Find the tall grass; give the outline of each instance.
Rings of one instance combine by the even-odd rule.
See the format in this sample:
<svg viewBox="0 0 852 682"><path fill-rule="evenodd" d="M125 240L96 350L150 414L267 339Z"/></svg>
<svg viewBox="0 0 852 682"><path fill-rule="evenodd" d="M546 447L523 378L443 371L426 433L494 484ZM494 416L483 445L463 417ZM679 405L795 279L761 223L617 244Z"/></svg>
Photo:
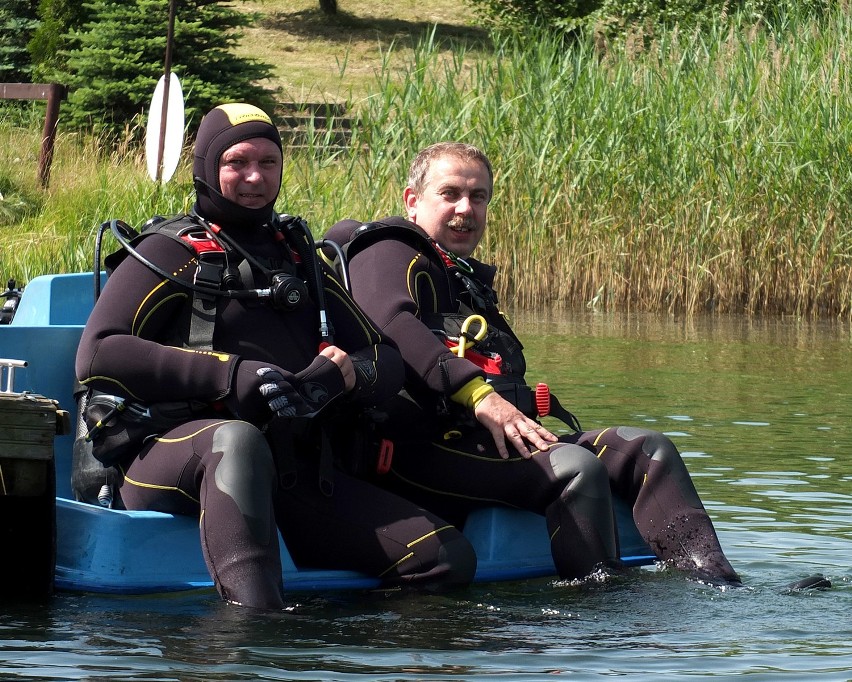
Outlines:
<svg viewBox="0 0 852 682"><path fill-rule="evenodd" d="M26 282L40 274L92 270L94 236L100 223L111 218L120 218L137 225L155 213L170 214L191 207L191 185L185 168L178 179L158 190L147 176L143 151L134 147L109 148L100 139L62 132L58 135L48 190L40 191L37 185L36 171L41 135L40 126L12 127L0 118L0 146L18 159L12 166L0 171L0 182L15 188L14 196L21 197L18 219L0 210L0 276Z"/></svg>
<svg viewBox="0 0 852 682"><path fill-rule="evenodd" d="M386 73L381 96L367 103L365 143L383 151L373 175L381 183L383 163L403 164L413 149L440 139L463 139L486 148L497 170L497 187L484 254L503 268L502 288L524 305L554 304L692 311L703 309L845 315L852 313L850 209L850 93L847 50L852 22L840 11L822 24L789 16L782 28L720 25L713 32L698 34L669 33L638 51L621 44L604 53L589 40L564 51L557 39L543 35L499 44L491 61L440 63L427 43L404 78Z"/></svg>
<svg viewBox="0 0 852 682"><path fill-rule="evenodd" d="M423 39L406 70L396 70L388 54L378 72L373 94L353 105L360 117L349 150L337 154L317 153L288 153L279 210L304 215L318 234L343 216L367 220L399 211L408 162L418 148L442 139L466 140L486 149L496 168L495 196L490 209L490 228L478 255L501 266L501 293L525 306L583 306L692 312L710 310L852 317L852 234L849 230L852 135L848 48L852 38L852 19L841 10L820 21L787 15L774 26L754 26L738 18L699 34L674 32L605 47L586 39L567 46L546 34L498 40L489 59L456 51L451 59L443 57L432 35ZM188 169L155 197L137 151L103 154L93 142L62 136L57 165L45 204L10 228L0 225L0 275L27 278L48 270L90 268L90 237L99 221L116 216L139 223L150 214L179 210L191 200Z"/></svg>

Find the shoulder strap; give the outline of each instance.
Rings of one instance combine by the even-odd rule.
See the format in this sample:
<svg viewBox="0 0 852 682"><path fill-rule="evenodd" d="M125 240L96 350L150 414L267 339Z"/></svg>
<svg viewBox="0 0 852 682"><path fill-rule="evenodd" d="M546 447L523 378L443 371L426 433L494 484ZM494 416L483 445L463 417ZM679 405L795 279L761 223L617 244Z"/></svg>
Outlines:
<svg viewBox="0 0 852 682"><path fill-rule="evenodd" d="M141 231L130 239L129 248L135 247L146 238L153 234L162 234L177 241L195 256L198 262L194 283L211 290L210 295L196 289L192 289L192 304L190 308L187 338L181 340L190 348L200 350L212 348L213 332L215 323L218 299L212 292L220 287L226 262L225 252L221 244L212 238L205 228L191 215L181 215L168 218L157 216L146 222ZM109 276L121 264L128 255L127 248L122 248L104 258L104 263Z"/></svg>
<svg viewBox="0 0 852 682"><path fill-rule="evenodd" d="M182 234L193 231L193 229L203 230L203 228L194 221L191 216L182 215L169 218L165 218L161 216L156 216L146 222L138 234L128 226L129 232L130 245L135 246L148 236L154 233L161 233L181 241L186 247L194 250L190 243L181 239ZM129 252L123 247L108 255L104 260L104 265L109 276L127 256Z"/></svg>
<svg viewBox="0 0 852 682"><path fill-rule="evenodd" d="M425 232L415 224L401 218L390 217L379 221L351 225L348 239L341 245L348 260L355 255L378 241L389 239L405 242L432 257L439 257L433 243Z"/></svg>
<svg viewBox="0 0 852 682"><path fill-rule="evenodd" d="M497 310L497 300L493 289L477 277L473 268L465 262L442 248L417 225L400 217L391 217L377 221L361 224L354 222L332 229L329 237L340 244L347 261L376 242L385 239L393 239L407 243L440 265L449 278L456 278L462 285L463 299L468 299L469 308L480 311ZM464 300L460 299L460 304L465 304Z"/></svg>
<svg viewBox="0 0 852 682"><path fill-rule="evenodd" d="M163 234L180 242L194 253L199 263L195 278L195 283L211 290L209 295L193 289L188 332L185 342L188 348L196 350L211 350L217 314L219 297L212 293L221 286L226 262L226 253L221 243L213 239L208 231L191 216L180 216L169 220L156 222L143 231L139 239L154 233Z"/></svg>

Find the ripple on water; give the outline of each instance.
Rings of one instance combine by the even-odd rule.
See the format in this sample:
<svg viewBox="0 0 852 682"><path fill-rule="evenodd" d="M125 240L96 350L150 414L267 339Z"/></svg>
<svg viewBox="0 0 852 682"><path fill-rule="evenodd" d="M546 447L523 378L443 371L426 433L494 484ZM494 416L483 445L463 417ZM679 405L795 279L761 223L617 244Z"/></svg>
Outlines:
<svg viewBox="0 0 852 682"><path fill-rule="evenodd" d="M751 682L848 682L852 677L852 508L849 454L852 450L852 370L849 327L814 326L805 321L712 317L577 315L562 313L556 318L538 315L522 333L532 373L537 371L589 429L621 423L662 427L689 445L683 456L718 531L723 548L745 581L745 589L723 590L687 580L678 572L652 567L631 571L626 579L578 587L547 580L476 586L451 595L359 594L294 595L289 613L265 617L222 605L215 594L144 597L57 596L45 605L8 605L0 609L0 678L26 680L92 680L214 682L249 680L333 680L347 682L496 679L539 682L546 679L597 680L611 677L640 682L747 679ZM835 586L825 591L785 592L785 585L816 573L824 573Z"/></svg>

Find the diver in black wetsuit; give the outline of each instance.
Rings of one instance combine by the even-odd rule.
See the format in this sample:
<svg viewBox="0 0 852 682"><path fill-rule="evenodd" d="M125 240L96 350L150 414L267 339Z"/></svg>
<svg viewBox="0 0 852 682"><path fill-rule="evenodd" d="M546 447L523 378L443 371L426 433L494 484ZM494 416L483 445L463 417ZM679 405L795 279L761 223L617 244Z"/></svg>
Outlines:
<svg viewBox="0 0 852 682"><path fill-rule="evenodd" d="M484 233L493 186L492 166L482 152L469 145L445 142L422 150L413 162L404 196L408 219L394 217L363 225L355 220L340 221L326 236L347 247L352 293L364 310L398 346L406 366L406 393L394 399L386 433L397 442L389 473L374 480L460 525L473 508L495 503L532 510L546 517L554 560L560 576L580 579L598 567L618 565L618 550L611 495L616 495L629 503L639 532L660 559L702 578L739 585L739 577L723 553L713 526L674 444L661 433L625 425L558 438L535 419L543 413L524 381L525 365L521 344L498 309L492 285L496 269L470 257Z"/></svg>
<svg viewBox="0 0 852 682"><path fill-rule="evenodd" d="M153 510L199 516L202 552L218 591L227 601L271 610L284 605L277 530L282 534L297 566L357 570L382 579L386 584L435 587L468 583L477 563L471 547L457 529L403 499L344 473L338 465L356 445L354 431L363 412L397 392L403 379L400 359L329 271L318 265L309 233L297 219L281 219L272 209L281 184L282 152L278 131L264 112L248 104L226 104L207 113L198 132L193 166L197 198L192 214L154 223L132 242L132 258L123 251L106 260L114 269L87 323L77 354L76 373L83 386L150 408L151 412L184 415L166 428L157 428L116 463L123 475L119 497L126 509ZM97 457L108 459L102 428L89 423ZM327 332L320 302L325 301L334 336Z"/></svg>

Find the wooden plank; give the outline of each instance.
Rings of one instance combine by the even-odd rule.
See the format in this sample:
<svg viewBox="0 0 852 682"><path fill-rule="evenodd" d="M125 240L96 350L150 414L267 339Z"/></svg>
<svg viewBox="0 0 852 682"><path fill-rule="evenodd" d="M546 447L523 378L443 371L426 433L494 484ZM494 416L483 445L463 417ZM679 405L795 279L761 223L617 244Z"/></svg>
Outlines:
<svg viewBox="0 0 852 682"><path fill-rule="evenodd" d="M47 100L54 96L58 93L63 99L66 94L66 90L65 86L54 84L11 83L0 83L0 99L16 99Z"/></svg>
<svg viewBox="0 0 852 682"><path fill-rule="evenodd" d="M0 395L0 461L18 459L47 461L53 459L53 442L56 435L66 433L70 425L67 412L59 409L56 401L37 396L25 394L21 395Z"/></svg>

